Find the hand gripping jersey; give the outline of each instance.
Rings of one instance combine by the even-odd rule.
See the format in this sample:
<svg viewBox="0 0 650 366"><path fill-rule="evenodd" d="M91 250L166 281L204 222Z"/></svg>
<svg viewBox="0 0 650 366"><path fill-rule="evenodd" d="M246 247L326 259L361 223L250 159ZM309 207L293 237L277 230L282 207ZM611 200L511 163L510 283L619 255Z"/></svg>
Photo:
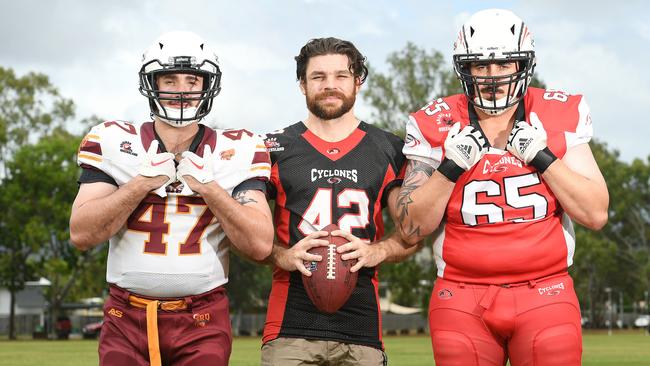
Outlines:
<svg viewBox="0 0 650 366"><path fill-rule="evenodd" d="M268 190L271 198L275 199L275 221L277 237L282 244L293 245L307 235L332 223L362 239L373 241L380 239L383 234L382 208L390 189L401 183L405 158L400 151L404 143L398 137L362 122L350 136L340 142L327 142L320 139L299 122L281 131L267 135L266 145L271 155L272 171ZM347 303L335 314L320 313L309 299L304 289L299 271L288 272L275 268L263 339L265 343L278 337L287 337L336 341L382 348L381 333L381 322L377 289L377 268L364 268L360 270L356 288Z"/></svg>
<svg viewBox="0 0 650 366"><path fill-rule="evenodd" d="M572 264L575 242L572 224L549 187L533 167L525 165L507 151L490 147L485 155L478 163L459 178L450 197L441 227L435 233L434 251L439 276L454 281L470 283L503 284L532 280L562 271ZM548 147L560 160L572 146L589 142L593 134L589 109L583 97L579 95L569 95L562 92L530 88L518 110L527 121L530 112L535 112L541 120L548 135ZM411 115L407 127L407 139L403 150L407 158L426 162L437 168L444 157L444 142L448 131L455 122L461 122L462 128L471 122L473 111L468 110L468 101L463 94L435 100Z"/></svg>
<svg viewBox="0 0 650 366"><path fill-rule="evenodd" d="M177 297L203 293L226 283L228 278L228 247L223 242L225 235L219 223L200 196L185 196L178 194L183 188L173 184L167 187L168 196L164 197L149 193L131 215L123 228L111 238L107 267L107 281L134 293L157 297ZM78 155L78 162L83 168L100 170L114 179L118 186L125 184L138 174L140 160L155 138L153 122L148 122L138 126L127 122L111 121L95 126L82 141ZM203 127L203 136L197 147L196 153L202 157L204 144L209 144L213 151L215 179L219 185L230 193L239 183L252 178L268 179L270 168L268 154L260 137L246 130L215 130Z"/></svg>

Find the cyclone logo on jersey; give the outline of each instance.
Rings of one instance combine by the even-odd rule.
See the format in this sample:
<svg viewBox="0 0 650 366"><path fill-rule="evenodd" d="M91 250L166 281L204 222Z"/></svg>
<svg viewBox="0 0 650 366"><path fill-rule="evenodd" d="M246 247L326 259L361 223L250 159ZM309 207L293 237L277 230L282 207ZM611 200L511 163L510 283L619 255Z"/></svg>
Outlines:
<svg viewBox="0 0 650 366"><path fill-rule="evenodd" d="M417 147L420 143L420 141L412 135L411 134L407 134L405 140L405 145L410 148L414 148Z"/></svg>
<svg viewBox="0 0 650 366"><path fill-rule="evenodd" d="M347 179L356 183L358 182L358 173L357 169L320 169L313 168L310 173L312 183L316 180L326 178L327 182L331 184L335 184L340 182L344 179Z"/></svg>

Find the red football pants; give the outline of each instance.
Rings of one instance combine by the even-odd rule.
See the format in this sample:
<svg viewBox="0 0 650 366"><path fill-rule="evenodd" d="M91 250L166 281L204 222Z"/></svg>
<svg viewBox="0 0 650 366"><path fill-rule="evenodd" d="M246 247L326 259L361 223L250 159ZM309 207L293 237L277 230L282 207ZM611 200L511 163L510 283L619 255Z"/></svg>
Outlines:
<svg viewBox="0 0 650 366"><path fill-rule="evenodd" d="M206 293L180 299L184 304L185 310L165 311L163 306L158 310L157 317L159 347L163 365L194 366L226 366L230 357L232 340L227 298L225 289L220 287ZM150 357L148 347L146 309L133 305L129 298L133 294L115 286L111 286L110 295L104 306L104 321L100 335L99 348L100 366L150 366Z"/></svg>
<svg viewBox="0 0 650 366"><path fill-rule="evenodd" d="M508 285L473 285L454 282L439 278L434 285L429 308L429 321L436 366L469 366L506 365L508 358L512 366L580 365L582 352L581 319L578 301L573 286L573 282L567 272L527 283Z"/></svg>

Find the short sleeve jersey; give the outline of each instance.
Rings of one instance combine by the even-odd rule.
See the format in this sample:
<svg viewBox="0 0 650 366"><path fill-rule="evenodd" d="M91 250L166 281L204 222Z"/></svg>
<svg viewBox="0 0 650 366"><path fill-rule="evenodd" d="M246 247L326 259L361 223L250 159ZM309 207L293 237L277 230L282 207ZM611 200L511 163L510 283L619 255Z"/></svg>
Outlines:
<svg viewBox="0 0 650 366"><path fill-rule="evenodd" d="M487 152L477 164L460 176L451 194L441 226L435 233L434 251L439 277L467 283L505 284L531 280L566 270L572 264L575 245L575 237L572 224L549 187L535 168L527 165L505 150L489 147ZM531 113L536 113L547 132L549 148L560 160L571 147L589 142L593 134L589 108L582 95L570 95L563 92L529 88L519 108L522 118L528 121ZM473 122L471 116L474 112L464 94L434 100L418 111L411 114L407 126L407 138L403 151L408 159L424 161L437 168L445 155L444 144L448 131L455 122L460 122L462 128Z"/></svg>
<svg viewBox="0 0 650 366"><path fill-rule="evenodd" d="M107 268L107 281L137 294L159 297L177 297L203 293L226 283L228 278L228 247L223 240L225 236L220 224L201 197L197 195L180 195L183 186L178 183L173 183L166 187L167 197L162 197L152 193L148 194L129 217L126 223L110 240ZM78 154L78 164L85 169L98 170L112 178L118 186L124 185L137 175L141 160L155 137L153 121L138 125L121 121L110 121L95 126L85 137L81 143ZM241 182L254 178L267 180L270 173L270 161L261 137L245 130L214 130L206 127L195 152L202 157L205 144L212 148L215 179L229 194Z"/></svg>
<svg viewBox="0 0 650 366"><path fill-rule="evenodd" d="M303 123L299 122L284 129L267 135L265 142L271 156L272 170L268 191L275 204L274 218L277 237L282 244L291 246L307 235L332 223L362 239L370 241L379 240L383 234L382 208L386 205L386 197L391 188L402 183L405 158L401 152L403 144L401 139L364 122L347 138L338 142L326 142L309 131ZM325 314L318 311L306 294L299 271L287 272L275 267L263 339L264 343L279 337L289 337L335 341L383 348L381 337L381 316L377 291L377 268L364 268L360 270L356 288L345 305L334 314Z"/></svg>

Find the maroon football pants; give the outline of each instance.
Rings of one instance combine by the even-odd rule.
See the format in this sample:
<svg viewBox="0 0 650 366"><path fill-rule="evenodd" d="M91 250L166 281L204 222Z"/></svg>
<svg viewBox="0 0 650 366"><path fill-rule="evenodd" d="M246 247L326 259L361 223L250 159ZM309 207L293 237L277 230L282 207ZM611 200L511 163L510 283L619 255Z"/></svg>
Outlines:
<svg viewBox="0 0 650 366"><path fill-rule="evenodd" d="M509 358L512 366L541 365L580 366L582 350L581 321L579 306L570 276L564 273L539 280L508 286L469 285L450 281L440 278L436 280L429 307L429 320L435 363L440 366L504 366Z"/></svg>
<svg viewBox="0 0 650 366"><path fill-rule="evenodd" d="M158 337L162 365L187 366L223 366L227 365L231 351L232 338L226 290L220 287L206 293L179 299L157 299L182 301L184 310L167 311L162 305L157 312ZM134 306L129 299L132 294L116 286L111 286L110 295L104 307L104 317L99 344L100 366L146 366L150 365L147 334L146 308ZM138 298L151 299L144 296Z"/></svg>

